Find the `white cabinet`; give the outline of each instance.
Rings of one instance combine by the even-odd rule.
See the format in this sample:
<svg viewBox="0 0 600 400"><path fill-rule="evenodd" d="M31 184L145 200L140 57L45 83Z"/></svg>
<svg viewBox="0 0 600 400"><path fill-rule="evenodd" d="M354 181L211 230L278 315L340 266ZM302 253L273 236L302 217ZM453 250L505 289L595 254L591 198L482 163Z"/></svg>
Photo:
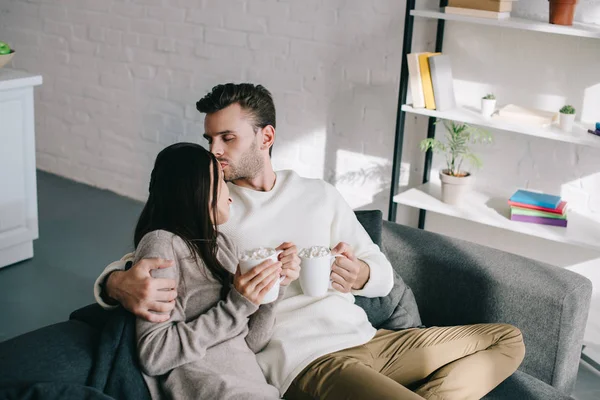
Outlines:
<svg viewBox="0 0 600 400"><path fill-rule="evenodd" d="M0 268L33 257L33 240L38 238L37 190L36 181L34 103L33 88L43 82L41 76L32 75L24 72L0 67Z"/></svg>

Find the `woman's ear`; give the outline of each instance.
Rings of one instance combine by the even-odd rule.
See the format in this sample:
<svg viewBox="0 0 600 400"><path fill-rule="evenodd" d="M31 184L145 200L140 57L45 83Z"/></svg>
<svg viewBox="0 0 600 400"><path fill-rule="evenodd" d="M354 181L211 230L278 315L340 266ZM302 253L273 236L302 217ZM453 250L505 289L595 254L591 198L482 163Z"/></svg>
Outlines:
<svg viewBox="0 0 600 400"><path fill-rule="evenodd" d="M261 129L262 133L261 150L267 150L273 145L275 138L275 128L271 125L267 125L267 126Z"/></svg>

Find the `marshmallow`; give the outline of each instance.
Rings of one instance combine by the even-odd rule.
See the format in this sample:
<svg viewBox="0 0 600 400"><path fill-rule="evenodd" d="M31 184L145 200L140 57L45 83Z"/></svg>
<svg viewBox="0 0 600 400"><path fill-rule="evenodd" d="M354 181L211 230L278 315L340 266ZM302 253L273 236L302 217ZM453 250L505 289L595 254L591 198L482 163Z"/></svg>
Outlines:
<svg viewBox="0 0 600 400"><path fill-rule="evenodd" d="M301 258L314 258L323 257L327 256L331 254L329 248L324 246L313 246L309 248L305 248L300 251L298 255Z"/></svg>
<svg viewBox="0 0 600 400"><path fill-rule="evenodd" d="M276 249L270 248L258 247L260 248L257 248L245 251L239 257L240 261L254 260L258 260L265 259L272 256L276 253Z"/></svg>

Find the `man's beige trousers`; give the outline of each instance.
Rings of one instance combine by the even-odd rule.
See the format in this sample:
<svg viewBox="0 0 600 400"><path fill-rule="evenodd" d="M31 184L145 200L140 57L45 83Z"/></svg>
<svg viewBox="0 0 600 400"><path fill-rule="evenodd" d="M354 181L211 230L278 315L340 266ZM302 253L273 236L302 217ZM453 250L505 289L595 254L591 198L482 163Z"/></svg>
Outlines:
<svg viewBox="0 0 600 400"><path fill-rule="evenodd" d="M320 399L327 400L350 399L402 399L410 400L423 399L473 400L481 398L517 370L524 357L525 349L521 332L513 326L504 324L480 324L454 327L437 327L397 331L379 330L374 338L366 344L326 355L315 360L298 375L284 396L288 400Z"/></svg>

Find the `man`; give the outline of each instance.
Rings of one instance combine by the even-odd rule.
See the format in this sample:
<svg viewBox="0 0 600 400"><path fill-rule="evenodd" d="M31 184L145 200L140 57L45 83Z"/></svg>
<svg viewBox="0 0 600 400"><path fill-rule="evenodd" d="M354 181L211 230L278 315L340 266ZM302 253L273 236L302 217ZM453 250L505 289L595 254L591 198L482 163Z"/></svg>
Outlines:
<svg viewBox="0 0 600 400"><path fill-rule="evenodd" d="M274 247L286 240L280 248L290 250L281 261L288 288L284 297L277 306L277 318L271 342L256 355L266 377L288 399L376 398L381 399L478 399L516 371L524 356L523 338L519 330L509 325L494 324L452 327L415 328L398 331L376 330L369 322L363 309L354 304L354 295L369 297L387 296L393 286L393 271L390 264L359 223L352 210L333 187L321 180L302 178L290 171L273 171L269 154L275 139L275 108L270 94L263 86L226 84L217 86L197 103L198 111L206 113L204 137L223 168L233 201L230 221L219 228L236 242L241 250L263 246ZM163 260L144 260L127 271L117 271L124 268L124 261L111 264L97 282L96 292L99 303L108 306L101 296L114 303L120 303L140 317L158 319L151 311L168 312L176 295L173 291L159 290L172 288L172 283L151 278L150 269L167 267L169 263ZM303 295L299 285L296 249L314 245L333 247L332 252L343 255L336 259L331 271L332 289L321 299Z"/></svg>

